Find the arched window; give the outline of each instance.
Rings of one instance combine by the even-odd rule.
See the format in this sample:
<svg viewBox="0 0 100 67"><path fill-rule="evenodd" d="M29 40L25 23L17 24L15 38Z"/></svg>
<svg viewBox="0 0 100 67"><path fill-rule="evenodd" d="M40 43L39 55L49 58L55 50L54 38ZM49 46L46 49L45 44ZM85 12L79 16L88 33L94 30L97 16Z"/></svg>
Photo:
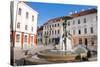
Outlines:
<svg viewBox="0 0 100 67"><path fill-rule="evenodd" d="M84 33L87 34L87 28L84 28Z"/></svg>

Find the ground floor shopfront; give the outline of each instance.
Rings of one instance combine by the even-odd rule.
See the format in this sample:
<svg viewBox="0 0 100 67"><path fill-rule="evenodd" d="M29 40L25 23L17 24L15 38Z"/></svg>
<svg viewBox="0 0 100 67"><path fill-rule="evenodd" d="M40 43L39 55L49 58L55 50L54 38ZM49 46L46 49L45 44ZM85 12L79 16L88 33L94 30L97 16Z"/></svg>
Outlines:
<svg viewBox="0 0 100 67"><path fill-rule="evenodd" d="M36 37L37 38L36 34L27 33L23 32L13 32L15 31L11 32L11 36L10 34L11 38L11 41L15 42L13 43L14 45L14 47L18 47L24 49L26 49L36 46L37 42L36 39L37 41Z"/></svg>
<svg viewBox="0 0 100 67"><path fill-rule="evenodd" d="M72 46L74 47L80 44L83 44L88 47L92 49L92 50L96 50L97 48L97 36L95 35L91 35L87 36L73 36L72 39Z"/></svg>

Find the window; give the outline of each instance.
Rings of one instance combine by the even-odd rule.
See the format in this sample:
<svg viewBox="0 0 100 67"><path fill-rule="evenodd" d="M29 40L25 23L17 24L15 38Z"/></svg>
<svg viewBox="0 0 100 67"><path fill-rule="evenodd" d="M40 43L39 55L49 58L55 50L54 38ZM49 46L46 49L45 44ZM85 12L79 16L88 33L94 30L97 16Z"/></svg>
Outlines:
<svg viewBox="0 0 100 67"><path fill-rule="evenodd" d="M16 42L20 42L20 34L16 34Z"/></svg>
<svg viewBox="0 0 100 67"><path fill-rule="evenodd" d="M54 27L53 23L52 26L53 27Z"/></svg>
<svg viewBox="0 0 100 67"><path fill-rule="evenodd" d="M88 39L86 38L84 40L85 42L86 48L88 44Z"/></svg>
<svg viewBox="0 0 100 67"><path fill-rule="evenodd" d="M75 30L73 30L73 34L75 35Z"/></svg>
<svg viewBox="0 0 100 67"><path fill-rule="evenodd" d="M42 39L39 40L42 42Z"/></svg>
<svg viewBox="0 0 100 67"><path fill-rule="evenodd" d="M68 26L70 26L70 22L68 22Z"/></svg>
<svg viewBox="0 0 100 67"><path fill-rule="evenodd" d="M56 23L55 26L56 28Z"/></svg>
<svg viewBox="0 0 100 67"><path fill-rule="evenodd" d="M87 34L87 28L84 28L84 33Z"/></svg>
<svg viewBox="0 0 100 67"><path fill-rule="evenodd" d="M27 35L25 35L24 40L24 42L27 42Z"/></svg>
<svg viewBox="0 0 100 67"><path fill-rule="evenodd" d="M31 29L32 33L33 31L33 26Z"/></svg>
<svg viewBox="0 0 100 67"><path fill-rule="evenodd" d="M55 29L55 33L56 35L56 31Z"/></svg>
<svg viewBox="0 0 100 67"><path fill-rule="evenodd" d="M51 39L49 39L49 44L51 41Z"/></svg>
<svg viewBox="0 0 100 67"><path fill-rule="evenodd" d="M34 16L32 16L32 21L34 21Z"/></svg>
<svg viewBox="0 0 100 67"><path fill-rule="evenodd" d="M59 28L59 23L58 26Z"/></svg>
<svg viewBox="0 0 100 67"><path fill-rule="evenodd" d="M58 33L59 35L59 31L58 29Z"/></svg>
<svg viewBox="0 0 100 67"><path fill-rule="evenodd" d="M18 15L21 15L22 10L23 9L19 8L18 13Z"/></svg>
<svg viewBox="0 0 100 67"><path fill-rule="evenodd" d="M18 21L17 26L17 28L20 28L20 23Z"/></svg>
<svg viewBox="0 0 100 67"><path fill-rule="evenodd" d="M81 30L78 30L78 33L81 34Z"/></svg>
<svg viewBox="0 0 100 67"><path fill-rule="evenodd" d="M84 18L84 23L86 23L86 18Z"/></svg>
<svg viewBox="0 0 100 67"><path fill-rule="evenodd" d="M51 29L51 24L50 27Z"/></svg>
<svg viewBox="0 0 100 67"><path fill-rule="evenodd" d="M25 30L27 30L28 26L26 24L25 26Z"/></svg>
<svg viewBox="0 0 100 67"><path fill-rule="evenodd" d="M46 32L45 30L45 34L46 36Z"/></svg>
<svg viewBox="0 0 100 67"><path fill-rule="evenodd" d="M49 35L51 35L51 31L49 31Z"/></svg>
<svg viewBox="0 0 100 67"><path fill-rule="evenodd" d="M29 14L30 13L26 12L26 18L28 18Z"/></svg>
<svg viewBox="0 0 100 67"><path fill-rule="evenodd" d="M79 44L82 44L82 38L79 38Z"/></svg>
<svg viewBox="0 0 100 67"><path fill-rule="evenodd" d="M73 25L75 25L75 21L73 21Z"/></svg>
<svg viewBox="0 0 100 67"><path fill-rule="evenodd" d="M42 37L42 32L41 35Z"/></svg>
<svg viewBox="0 0 100 67"><path fill-rule="evenodd" d="M68 32L70 33L70 29Z"/></svg>
<svg viewBox="0 0 100 67"><path fill-rule="evenodd" d="M93 27L90 28L91 33L93 33Z"/></svg>
<svg viewBox="0 0 100 67"><path fill-rule="evenodd" d="M80 24L80 19L78 19L78 24Z"/></svg>

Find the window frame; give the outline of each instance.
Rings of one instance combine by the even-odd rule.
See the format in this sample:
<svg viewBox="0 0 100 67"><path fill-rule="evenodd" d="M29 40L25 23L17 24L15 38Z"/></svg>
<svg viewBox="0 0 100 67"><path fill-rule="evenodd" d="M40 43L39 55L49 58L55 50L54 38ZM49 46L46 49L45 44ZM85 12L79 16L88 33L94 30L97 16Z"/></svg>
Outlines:
<svg viewBox="0 0 100 67"><path fill-rule="evenodd" d="M20 29L20 22L17 23L17 28Z"/></svg>
<svg viewBox="0 0 100 67"><path fill-rule="evenodd" d="M18 8L18 15L21 15L22 13L22 9L20 8Z"/></svg>
<svg viewBox="0 0 100 67"><path fill-rule="evenodd" d="M28 25L25 25L25 30L28 30Z"/></svg>
<svg viewBox="0 0 100 67"><path fill-rule="evenodd" d="M32 14L32 21L34 21L34 16Z"/></svg>
<svg viewBox="0 0 100 67"><path fill-rule="evenodd" d="M28 20L29 16L29 13L27 11L26 13L26 17Z"/></svg>

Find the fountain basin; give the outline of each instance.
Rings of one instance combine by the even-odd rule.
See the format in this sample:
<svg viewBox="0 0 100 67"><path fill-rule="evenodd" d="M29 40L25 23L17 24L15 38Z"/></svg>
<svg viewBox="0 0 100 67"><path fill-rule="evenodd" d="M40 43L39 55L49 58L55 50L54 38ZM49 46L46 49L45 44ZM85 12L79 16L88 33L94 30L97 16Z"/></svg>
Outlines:
<svg viewBox="0 0 100 67"><path fill-rule="evenodd" d="M57 62L67 62L74 61L77 55L78 57L79 54L71 52L64 51L52 50L42 50L44 51L40 51L37 56L40 58L44 59L48 61ZM82 56L85 56L85 53L81 53Z"/></svg>

